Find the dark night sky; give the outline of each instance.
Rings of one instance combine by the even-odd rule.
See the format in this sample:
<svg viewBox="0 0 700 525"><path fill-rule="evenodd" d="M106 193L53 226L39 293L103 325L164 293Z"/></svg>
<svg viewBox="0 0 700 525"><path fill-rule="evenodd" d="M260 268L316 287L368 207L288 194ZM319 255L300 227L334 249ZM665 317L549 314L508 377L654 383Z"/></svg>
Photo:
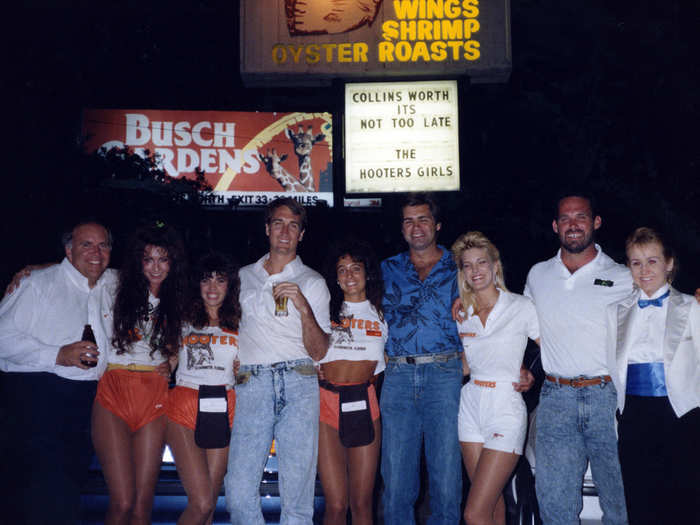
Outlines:
<svg viewBox="0 0 700 525"><path fill-rule="evenodd" d="M608 252L621 261L624 237L636 226L653 225L667 232L679 252L681 268L679 287L683 292L700 285L699 143L700 87L699 35L700 4L697 0L656 2L562 0L512 0L513 73L508 84L471 86L461 78L462 192L442 195L445 212L441 242L447 245L467 229L482 229L501 249L510 288L520 292L529 265L552 255L556 247L551 227L553 196L565 185L585 186L598 197L603 224L598 238ZM246 110L325 110L338 116L342 106L341 83L330 88L292 89L277 85L261 89L245 89L238 76L238 1L119 2L119 7L100 7L100 2L71 2L71 8L55 7L62 3L33 0L16 9L6 35L7 64L2 82L6 97L6 145L10 153L5 166L2 226L7 248L0 272L3 281L22 264L59 258L58 232L75 218L100 211L76 182L75 155L81 107ZM301 257L318 266L327 240L345 231L370 239L382 257L403 248L396 212L396 198L387 198L382 213L350 213L339 210L315 210ZM192 247L199 249L215 244L247 263L261 254L265 247L259 213L194 212L171 218L187 233ZM107 218L118 233L132 227L136 217L112 215ZM336 186L341 184L342 158L335 157Z"/></svg>

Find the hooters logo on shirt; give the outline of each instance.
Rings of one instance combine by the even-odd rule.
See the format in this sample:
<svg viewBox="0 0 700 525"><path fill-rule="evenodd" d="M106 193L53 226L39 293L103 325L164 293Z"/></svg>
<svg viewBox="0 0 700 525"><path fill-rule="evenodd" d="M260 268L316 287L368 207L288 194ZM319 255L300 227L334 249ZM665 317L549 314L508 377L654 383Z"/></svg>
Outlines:
<svg viewBox="0 0 700 525"><path fill-rule="evenodd" d="M341 326L344 328L357 329L364 329L368 331L380 331L380 323L377 321L368 320L364 319L360 319L352 317L346 317L341 320L341 325L339 325L332 323L336 326Z"/></svg>
<svg viewBox="0 0 700 525"><path fill-rule="evenodd" d="M460 332L459 334L460 338L471 337L471 338L476 337L477 334L474 332Z"/></svg>

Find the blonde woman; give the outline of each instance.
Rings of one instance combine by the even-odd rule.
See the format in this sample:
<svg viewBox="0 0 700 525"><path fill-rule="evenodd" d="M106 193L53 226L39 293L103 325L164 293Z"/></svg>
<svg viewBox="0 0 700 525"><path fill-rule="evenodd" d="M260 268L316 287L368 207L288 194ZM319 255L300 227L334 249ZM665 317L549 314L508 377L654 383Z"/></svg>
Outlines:
<svg viewBox="0 0 700 525"><path fill-rule="evenodd" d="M460 296L464 312L457 322L471 379L462 389L458 420L458 433L464 464L471 483L464 515L467 525L505 525L505 504L501 493L523 450L526 428L526 408L520 392L529 388L529 380L520 369L528 337L539 344L539 326L534 306L528 298L509 292L505 285L499 251L481 232L472 231L460 236L451 248L457 265Z"/></svg>
<svg viewBox="0 0 700 525"><path fill-rule="evenodd" d="M608 335L607 354L608 366L618 395L619 425L619 456L630 525L669 523L689 523L695 513L700 491L700 455L697 444L700 428L700 307L692 296L681 293L670 285L679 266L672 249L660 234L652 229L643 227L635 230L626 241L627 261L636 289L630 296L608 307Z"/></svg>

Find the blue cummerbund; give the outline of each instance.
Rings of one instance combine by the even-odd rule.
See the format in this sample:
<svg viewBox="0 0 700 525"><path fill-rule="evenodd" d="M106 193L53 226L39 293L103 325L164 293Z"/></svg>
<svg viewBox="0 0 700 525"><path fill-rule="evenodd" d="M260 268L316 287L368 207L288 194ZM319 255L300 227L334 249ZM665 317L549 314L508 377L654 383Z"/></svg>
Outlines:
<svg viewBox="0 0 700 525"><path fill-rule="evenodd" d="M631 395L651 397L661 397L668 396L665 380L664 366L664 362L654 362L652 363L644 363L628 364L626 394Z"/></svg>

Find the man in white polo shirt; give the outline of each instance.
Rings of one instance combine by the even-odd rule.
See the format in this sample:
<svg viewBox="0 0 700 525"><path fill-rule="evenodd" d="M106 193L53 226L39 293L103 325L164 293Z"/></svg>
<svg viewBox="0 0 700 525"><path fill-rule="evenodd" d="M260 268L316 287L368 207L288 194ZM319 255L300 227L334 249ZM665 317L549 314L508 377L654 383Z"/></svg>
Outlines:
<svg viewBox="0 0 700 525"><path fill-rule="evenodd" d="M281 503L281 523L310 525L312 521L317 459L319 412L319 391L314 361L320 360L327 352L330 329L329 303L330 295L322 276L302 263L296 253L297 245L303 237L306 225L306 210L293 198L281 198L268 205L265 219L270 251L255 263L242 268L240 272L241 285L240 298L242 314L239 332L239 356L241 364L236 386L236 405L225 485L227 507L234 525L264 525L260 503L259 486L271 443L275 439L278 462Z"/></svg>
<svg viewBox="0 0 700 525"><path fill-rule="evenodd" d="M92 453L90 434L90 415L98 378L105 369L111 329L105 315L110 307L117 274L106 269L110 259L112 243L110 234L102 225L92 222L77 224L63 239L66 257L60 264L36 271L22 281L18 289L4 298L0 307L0 398L3 430L0 446L4 502L1 521L8 523L29 523L75 524L78 520L81 483L85 480ZM97 344L80 340L85 324L91 324Z"/></svg>
<svg viewBox="0 0 700 525"><path fill-rule="evenodd" d="M535 265L528 275L524 294L534 300L540 324L542 364L546 375L537 412L536 431L536 491L543 522L547 525L577 525L582 507L582 481L589 459L604 516L603 523L607 525L622 525L628 523L617 448L615 424L616 394L606 364L606 306L628 295L632 290L632 278L626 267L616 263L594 242L594 232L601 226L601 218L594 214L591 198L575 194L558 200L557 216L552 225L560 240L560 249L555 257Z"/></svg>

